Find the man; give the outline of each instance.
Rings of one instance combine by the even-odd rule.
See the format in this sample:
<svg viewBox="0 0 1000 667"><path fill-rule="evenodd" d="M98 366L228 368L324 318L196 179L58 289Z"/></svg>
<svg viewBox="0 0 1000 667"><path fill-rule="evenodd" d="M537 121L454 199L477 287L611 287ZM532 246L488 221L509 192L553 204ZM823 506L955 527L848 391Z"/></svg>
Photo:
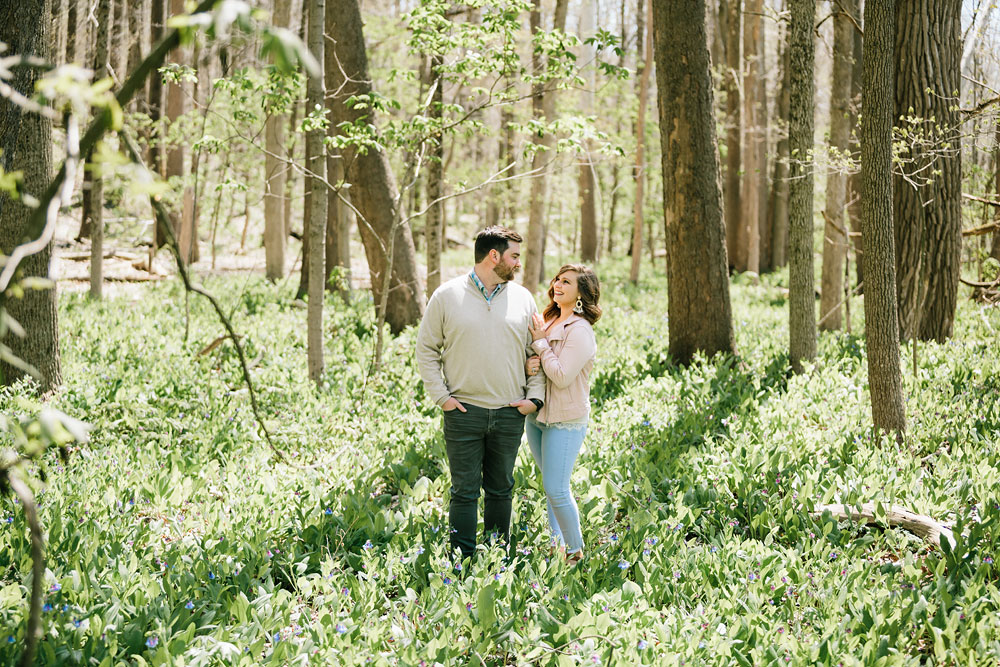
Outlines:
<svg viewBox="0 0 1000 667"><path fill-rule="evenodd" d="M511 282L519 266L521 235L497 225L480 231L475 238L475 266L471 272L444 283L432 294L418 332L416 359L428 395L442 408L446 448L452 481L449 514L452 547L460 547L463 558L475 555L479 493L483 488L485 533L509 541L514 464L523 433L525 416L541 408L544 397L544 375L525 377L525 359L531 354L529 324L537 306L528 290Z"/></svg>

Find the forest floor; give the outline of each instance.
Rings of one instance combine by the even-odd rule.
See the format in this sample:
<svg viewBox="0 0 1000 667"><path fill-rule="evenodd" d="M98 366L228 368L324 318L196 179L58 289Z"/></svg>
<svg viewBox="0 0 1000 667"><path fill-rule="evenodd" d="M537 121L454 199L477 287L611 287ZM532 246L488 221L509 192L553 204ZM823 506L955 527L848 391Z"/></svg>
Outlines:
<svg viewBox="0 0 1000 667"><path fill-rule="evenodd" d="M89 442L73 447L68 462L46 455L47 484L37 489L48 549L40 662L45 664L232 665L338 664L547 665L594 664L995 664L1000 658L1000 522L1000 308L972 303L963 287L953 340L919 345L917 374L909 370L913 346L903 346L908 433L902 444L871 434L861 299L852 304L852 332L821 333L817 358L802 376L789 372L787 272L731 281L737 355L674 366L667 352L666 288L661 276L647 263L639 286L630 286L624 261L600 264L605 315L597 325L599 356L592 378L593 418L572 482L583 520L587 559L575 570L550 555L541 483L525 446L516 467L514 550L486 549L474 563L459 563L446 551L448 478L439 411L425 396L413 361L414 330L388 340L382 372L371 375L374 330L370 298L328 298L324 313L326 370L319 390L307 379L305 314L293 304L297 275L273 286L261 276L258 251L198 272L242 334L264 420L282 459L273 453L253 412L234 348L227 342L204 351L224 330L203 300L192 296L189 311L178 279L136 283L95 303L73 279L87 265L68 256L85 250L61 231L60 331L65 385L49 404L92 425ZM0 664L13 664L21 646L30 580L30 552L23 512L5 496L0 505ZM893 503L948 523L956 545L934 545L885 521ZM821 503L877 503L875 526L813 514ZM30 415L42 407L22 387L0 393L4 414ZM445 255L452 272L469 267L468 249Z"/></svg>

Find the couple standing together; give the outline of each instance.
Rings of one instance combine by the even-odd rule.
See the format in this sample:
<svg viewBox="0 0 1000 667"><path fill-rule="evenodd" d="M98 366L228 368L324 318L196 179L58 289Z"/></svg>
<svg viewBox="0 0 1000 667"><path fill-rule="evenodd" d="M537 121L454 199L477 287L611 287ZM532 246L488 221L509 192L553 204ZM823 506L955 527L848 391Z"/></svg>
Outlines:
<svg viewBox="0 0 1000 667"><path fill-rule="evenodd" d="M554 549L565 547L567 559L576 563L583 555L583 543L578 510L570 489L571 472L585 436L589 414L589 375L594 364L596 341L592 326L601 316L599 283L593 271L582 265L564 265L549 283L547 308L539 315L532 295L523 286L510 282L520 267L520 234L496 225L476 234L473 271L446 282L433 293L418 332L416 358L427 393L443 411L443 427L451 478L449 517L452 547L460 548L463 558L475 555L480 488L484 494L484 528L487 536L509 541L514 480L513 471L522 434L526 431L532 454L542 474Z"/></svg>

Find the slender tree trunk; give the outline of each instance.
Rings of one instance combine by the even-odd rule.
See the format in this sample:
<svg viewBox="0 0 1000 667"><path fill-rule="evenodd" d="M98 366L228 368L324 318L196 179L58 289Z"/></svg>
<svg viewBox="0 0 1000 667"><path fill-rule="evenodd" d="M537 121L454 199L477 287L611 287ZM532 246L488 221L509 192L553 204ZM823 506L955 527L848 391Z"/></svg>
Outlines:
<svg viewBox="0 0 1000 667"><path fill-rule="evenodd" d="M394 334L418 322L423 312L423 293L420 286L414 247L409 225L402 222L399 210L399 195L387 156L383 150L370 149L364 154L347 150L345 157L347 181L352 185L351 200L363 218L358 221L369 265L375 303L381 303L385 273L391 270L385 318ZM354 122L363 115L371 119L371 110L349 108L343 103L352 96L370 94L371 86L360 12L357 0L340 2L330 31L331 43L342 67L338 68L331 123Z"/></svg>
<svg viewBox="0 0 1000 667"><path fill-rule="evenodd" d="M996 143L994 157L995 185L996 199L1000 202L1000 123L997 123L996 130ZM990 256L1000 262L1000 230L993 233ZM996 219L1000 222L1000 215Z"/></svg>
<svg viewBox="0 0 1000 667"><path fill-rule="evenodd" d="M326 157L324 147L325 129L315 128L307 132L306 140L309 147L309 160L307 164L312 182L312 194L304 234L308 233L310 246L308 292L307 348L309 376L318 386L321 382L324 367L322 318L325 293L324 281L325 245L325 232L327 224L327 198L324 183L326 179ZM310 0L307 36L309 50L321 67L325 60L324 22L326 14L326 0ZM325 108L323 71L318 74L309 76L307 83L307 109Z"/></svg>
<svg viewBox="0 0 1000 667"><path fill-rule="evenodd" d="M825 330L839 330L842 326L842 316L840 304L843 294L844 267L849 241L847 232L849 228L845 214L846 194L846 173L836 165L828 172L826 189L825 224L822 264L820 317L821 321L819 328ZM833 67L831 80L830 137L831 153L839 163L839 156L846 155L849 148L851 126L850 100L854 28L848 16L838 15L834 17Z"/></svg>
<svg viewBox="0 0 1000 667"><path fill-rule="evenodd" d="M89 219L85 221L91 240L90 275L90 298L97 300L102 298L103 274L103 246L104 236L103 213L103 177L96 171L102 167L93 163L93 152L86 158L85 169L91 170ZM97 22L95 55L92 67L97 81L108 76L109 45L111 38L112 0L97 0Z"/></svg>
<svg viewBox="0 0 1000 667"><path fill-rule="evenodd" d="M546 224L545 213L548 184L548 162L554 159L555 135L547 130L536 144L540 147L533 156L532 168L536 173L532 179L529 209L529 222L525 244L523 248L525 257L522 283L533 294L542 279ZM532 110L534 118L544 117L546 123L553 123L556 117L555 104L555 93L551 89L554 83L535 84L532 93ZM568 0L556 0L553 29L565 30ZM535 36L541 29L541 0L534 0L530 18L530 33ZM546 65L537 52L532 59L532 69L540 76Z"/></svg>
<svg viewBox="0 0 1000 667"><path fill-rule="evenodd" d="M742 219L741 198L741 133L742 125L739 77L741 70L741 0L726 0L726 74L724 78L724 89L726 93L726 177L724 190L727 249L728 262L731 267L738 271L746 271L746 252L739 244L739 231Z"/></svg>
<svg viewBox="0 0 1000 667"><path fill-rule="evenodd" d="M427 196L429 208L425 221L426 267L427 274L426 293L428 299L441 284L441 255L443 247L442 231L443 233L444 202L433 203L443 196L444 158L443 135L437 134L431 140L427 173ZM443 58L439 53L430 58L430 79L434 87L432 104L428 114L431 119L437 121L442 120L444 98L443 93L444 79L440 71L443 65Z"/></svg>
<svg viewBox="0 0 1000 667"><path fill-rule="evenodd" d="M52 0L50 33L52 60L54 63L59 64L66 62L65 53L65 36L63 28L63 21L65 17L65 6L68 0Z"/></svg>
<svg viewBox="0 0 1000 667"><path fill-rule="evenodd" d="M266 274L268 279L275 282L282 278L285 272L287 235L284 214L285 209L284 205L287 167L285 161L285 110L273 110L265 124L265 155L264 238ZM290 0L275 0L273 21L275 26L288 28L290 20L291 4ZM331 63L327 62L324 69L329 69Z"/></svg>
<svg viewBox="0 0 1000 667"><path fill-rule="evenodd" d="M171 222L180 246L182 260L186 263L191 261L193 241L192 227L193 207L193 193L189 185L181 185L181 200L178 205L180 210L174 210ZM186 96L183 84L171 83L166 86L165 95L166 115L171 125L186 112ZM167 150L166 163L166 178L174 177L183 183L185 179L185 151L182 143L171 145ZM176 15L184 13L184 0L169 0L170 15ZM183 51L177 51L177 61L183 63L188 60Z"/></svg>
<svg viewBox="0 0 1000 667"><path fill-rule="evenodd" d="M352 284L350 242L351 216L340 195L350 198L346 190L328 191L327 238L325 281L328 290L336 291L345 301L350 299ZM325 85L327 92L326 107L333 114L331 93L335 90L334 70L339 66L336 62L334 49L328 45L324 51L325 63L324 67ZM338 153L328 150L327 169L328 181L336 187L345 178L343 157ZM327 34L332 34L334 14L337 10L337 3L330 0L326 0L325 18ZM331 135L338 133L336 127L332 123L328 130Z"/></svg>
<svg viewBox="0 0 1000 667"><path fill-rule="evenodd" d="M67 0L67 18L66 53L66 61L69 63L79 63L80 61L77 56L77 45L78 17L77 6L80 0Z"/></svg>
<svg viewBox="0 0 1000 667"><path fill-rule="evenodd" d="M815 23L815 0L790 0L790 24L789 41L791 73L789 128L790 163L789 168L789 253L790 359L792 367L797 373L803 371L803 362L812 359L816 353L816 324L813 263L813 178L809 152L813 145L814 84L813 80L814 64L813 27Z"/></svg>
<svg viewBox="0 0 1000 667"><path fill-rule="evenodd" d="M637 74L639 81L639 105L636 122L636 152L634 176L636 185L633 215L632 252L631 258L630 281L634 284L638 283L642 252L645 195L644 191L646 178L645 149L645 120L648 103L650 73L653 63L652 0L649 0L646 11L646 20L650 25L643 38L642 57L637 59L642 65Z"/></svg>
<svg viewBox="0 0 1000 667"><path fill-rule="evenodd" d="M895 109L897 118L906 115L923 119L919 127L934 143L935 156L915 148L912 154L902 156L914 160L902 167L909 173L931 164L941 173L917 190L897 175L894 190L894 217L896 241L896 276L899 299L900 337L905 340L916 334L922 339L946 340L952 334L957 297L961 246L961 159L958 135L959 127L956 94L960 87L961 32L959 0L897 0L895 45L896 71Z"/></svg>
<svg viewBox="0 0 1000 667"><path fill-rule="evenodd" d="M44 394L62 383L58 335L57 290L54 286L44 290L26 289L23 297L6 299L4 305L8 315L19 323L26 332L24 338L8 333L3 341L14 355L39 370L39 389ZM46 117L25 110L6 96L0 96L0 165L6 171L22 170L24 191L38 198L52 179L52 124ZM0 4L0 41L6 44L10 53L47 60L49 56L50 0L20 0ZM8 194L0 192L0 251L7 255L25 239L16 237L34 210L19 200L15 201ZM6 83L19 94L31 97L42 71L32 67L15 67ZM48 278L52 246L51 242L40 252L26 257L19 266L24 276ZM3 384L11 384L25 375L24 371L5 362L0 364Z"/></svg>
<svg viewBox="0 0 1000 667"><path fill-rule="evenodd" d="M761 213L767 200L761 198L761 180L766 184L766 92L764 88L764 60L765 48L763 24L763 0L746 0L746 15L743 32L746 69L744 80L744 101L743 112L745 132L742 153L744 159L741 200L742 207L738 241L738 247L741 253L745 253L745 270L760 273L761 239Z"/></svg>
<svg viewBox="0 0 1000 667"><path fill-rule="evenodd" d="M771 230L770 245L771 266L775 268L787 265L788 249L788 239L789 155L788 125L790 98L790 51L788 47L786 30L780 58L781 68L781 83L777 106L777 131L779 137L776 146L776 157L769 201L769 225Z"/></svg>
<svg viewBox="0 0 1000 667"><path fill-rule="evenodd" d="M163 92L162 77L157 71L150 76L148 105L152 131L149 152L149 161L155 173L162 178L165 174L163 163L163 135L164 129L162 121L163 109ZM151 0L150 27L150 44L156 44L163 35L165 0ZM154 224L154 249L161 247L165 242L157 230L159 226Z"/></svg>
<svg viewBox="0 0 1000 667"><path fill-rule="evenodd" d="M875 429L900 433L905 429L905 414L902 396L897 315L893 223L892 130L894 117L892 102L894 98L893 55L894 0L865 0L865 26L863 108L861 127L861 168L864 181L862 200L862 221L866 252L864 305L866 328L866 347L873 422Z"/></svg>
<svg viewBox="0 0 1000 667"><path fill-rule="evenodd" d="M578 176L578 189L579 193L581 234L580 251L581 260L586 263L596 262L599 247L596 196L597 184L589 139L584 141ZM594 74L597 66L593 63L595 52L593 45L585 42L582 51L581 63L586 69L586 88L581 91L580 109L582 113L588 116L592 115L594 110L594 91L596 84ZM581 7L580 16L580 39L586 40L593 36L595 15L597 10L596 0L586 0Z"/></svg>
<svg viewBox="0 0 1000 667"><path fill-rule="evenodd" d="M848 177L848 212L850 219L850 227L853 234L853 246L855 251L856 279L859 285L863 283L864 248L861 227L861 199L863 182L860 171L855 171ZM861 30L852 28L852 55L850 125L853 130L858 125L861 109L863 65L862 64L863 38ZM845 0L845 9L858 19L859 26L862 22L859 0ZM856 137L852 136L851 143L851 153L856 157L859 153L860 147Z"/></svg>
<svg viewBox="0 0 1000 667"><path fill-rule="evenodd" d="M710 355L717 352L732 353L735 349L729 294L729 287L713 107L713 96L705 29L705 0L652 0L653 18L662 161L664 213L667 254L669 352L678 363L687 364L698 349Z"/></svg>
<svg viewBox="0 0 1000 667"><path fill-rule="evenodd" d="M113 70L118 81L124 81L128 73L128 50L131 37L129 4L128 0L113 0L113 11L110 26L111 34L108 49L108 63Z"/></svg>

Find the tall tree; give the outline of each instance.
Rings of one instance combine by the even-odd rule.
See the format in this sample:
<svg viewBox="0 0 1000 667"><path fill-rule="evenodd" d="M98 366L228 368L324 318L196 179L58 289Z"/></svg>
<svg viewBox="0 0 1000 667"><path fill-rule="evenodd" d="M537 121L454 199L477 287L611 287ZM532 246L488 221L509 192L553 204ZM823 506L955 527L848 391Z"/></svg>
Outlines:
<svg viewBox="0 0 1000 667"><path fill-rule="evenodd" d="M93 163L93 151L86 157L85 168L91 171L90 180L89 219L85 219L85 224L88 228L91 241L90 274L90 298L100 299L102 295L103 277L103 247L104 235L103 212L103 179L99 172L100 166ZM97 81L109 76L109 48L111 41L112 0L97 0L97 19L96 42L92 67Z"/></svg>
<svg viewBox="0 0 1000 667"><path fill-rule="evenodd" d="M862 104L863 48L863 39L861 11L859 0L845 0L848 11L857 19L858 24L852 31L852 63L851 86L850 125L854 129L858 124ZM858 284L863 283L863 269L864 257L863 236L861 232L861 203L862 181L860 170L855 170L848 178L848 195L849 203L847 208L850 219L850 227L853 234L853 245L855 253L855 262ZM858 156L860 147L855 132L851 140L851 156Z"/></svg>
<svg viewBox="0 0 1000 667"><path fill-rule="evenodd" d="M529 222L524 249L523 285L533 293L542 277L545 241L545 214L548 185L548 162L554 159L555 135L547 129L536 143L537 147L532 160L532 168L534 175L532 179L529 209ZM536 83L532 89L532 113L534 118L544 118L547 123L551 123L556 119L554 83ZM553 29L564 32L569 0L556 0ZM530 17L530 31L533 36L542 30L542 0L534 0ZM540 51L535 50L532 59L532 68L536 76L541 76L547 65Z"/></svg>
<svg viewBox="0 0 1000 667"><path fill-rule="evenodd" d="M277 108L272 109L265 123L265 147L264 238L266 275L269 280L276 281L284 277L287 234L284 216L284 204L287 167L285 159L285 110ZM290 20L291 0L274 0L274 10L273 21L275 26L287 28ZM324 68L330 68L328 62Z"/></svg>
<svg viewBox="0 0 1000 667"><path fill-rule="evenodd" d="M741 187L741 216L736 250L740 255L735 261L737 266L756 273L760 273L762 218L766 204L767 107L765 65L765 35L763 27L763 0L746 0L746 7L743 32L744 54L746 65L743 82L744 98L743 114L745 131L742 153L744 163Z"/></svg>
<svg viewBox="0 0 1000 667"><path fill-rule="evenodd" d="M14 355L39 370L39 390L47 392L61 383L56 286L43 290L27 289L21 298L8 298L4 304L8 314L26 330L24 338L8 333L3 342ZM52 124L45 116L26 111L4 94L0 99L0 164L6 172L21 170L23 192L39 197L48 185L52 175ZM8 46L8 53L48 60L49 54L50 0L20 0L0 3L0 41ZM0 251L9 256L15 247L28 239L17 237L34 210L25 205L24 196L16 199L0 191ZM28 97L33 96L41 70L34 67L16 66L7 82L13 91ZM51 241L43 250L24 259L19 266L24 276L48 277L52 246ZM0 367L3 383L9 384L24 376L24 370L3 362Z"/></svg>
<svg viewBox="0 0 1000 667"><path fill-rule="evenodd" d="M589 139L585 140L579 166L578 181L580 208L580 253L582 262L596 262L598 249L598 226L596 200L597 183ZM594 111L594 91L596 83L594 74L597 66L594 62L596 51L593 44L585 41L581 61L586 70L585 87L581 90L580 111L589 117ZM579 35L582 40L586 40L593 36L595 15L597 10L596 0L586 0L581 8Z"/></svg>
<svg viewBox="0 0 1000 667"><path fill-rule="evenodd" d="M789 184L789 252L790 360L794 370L799 373L803 368L802 362L813 359L816 352L816 324L813 263L813 177L809 152L813 145L814 83L814 53L813 28L815 21L815 0L790 0L789 44L791 76L789 116L789 145L790 149Z"/></svg>
<svg viewBox="0 0 1000 667"><path fill-rule="evenodd" d="M826 191L825 220L821 281L820 321L819 328L825 330L839 330L842 325L841 307L844 275L844 268L849 240L847 219L845 215L847 173L840 165L849 148L851 126L850 101L854 29L850 17L839 11L834 16L833 66L831 75L830 130L830 151L835 160L834 166L828 171ZM850 12L849 1L844 1L844 11Z"/></svg>
<svg viewBox="0 0 1000 667"><path fill-rule="evenodd" d="M161 177L165 175L163 163L163 149L164 143L162 139L163 127L162 121L163 113L163 82L162 77L158 72L154 72L149 79L148 111L153 131L153 138L150 142L149 153L149 161L155 174ZM164 31L165 5L166 0L150 0L151 6L149 26L150 44L156 44L162 36ZM159 225L154 225L154 249L161 247L166 241L160 237Z"/></svg>
<svg viewBox="0 0 1000 667"><path fill-rule="evenodd" d="M669 337L669 354L680 363L688 363L697 349L709 354L735 351L729 292L729 287L713 107L713 97L705 23L705 0L650 0L653 4L653 31L655 46L667 262Z"/></svg>
<svg viewBox="0 0 1000 667"><path fill-rule="evenodd" d="M866 252L864 281L866 286L864 302L868 372L874 427L883 431L902 432L905 428L905 414L902 396L896 297L893 221L892 141L894 84L893 59L894 0L865 0L865 41L863 57L863 113L861 123L861 170L864 183L862 194L862 223Z"/></svg>
<svg viewBox="0 0 1000 667"><path fill-rule="evenodd" d="M190 185L185 184L185 153L183 142L178 141L168 146L166 158L166 177L180 180L181 200L178 204L180 210L174 212L171 222L180 246L182 260L186 263L191 262L194 254L194 247L197 243L197 235L194 226L194 212L193 191ZM185 113L187 107L185 85L181 82L171 82L166 86L165 95L166 115L172 125ZM171 15L179 15L184 13L185 0L168 0ZM176 52L177 62L184 64L188 58L184 50Z"/></svg>
<svg viewBox="0 0 1000 667"><path fill-rule="evenodd" d="M775 267L782 267L787 264L788 244L789 149L788 128L790 97L790 83L791 79L787 27L783 31L785 36L779 60L781 68L781 83L776 104L777 119L775 124L778 134L778 138L768 208L770 234L770 266Z"/></svg>
<svg viewBox="0 0 1000 667"><path fill-rule="evenodd" d="M637 76L639 80L639 104L636 120L636 148L634 177L636 185L633 215L632 252L630 274L630 280L634 285L638 282L640 267L644 217L646 170L645 154L646 110L648 103L650 73L653 62L653 36L651 27L644 35L643 46L637 46L637 53L641 48L643 55L637 57ZM650 0L646 12L646 22L652 23L652 5Z"/></svg>
<svg viewBox="0 0 1000 667"><path fill-rule="evenodd" d="M996 200L1000 202L1000 119L996 119L996 127L995 136L996 136L994 157L995 183ZM990 256L1000 262L1000 230L993 232ZM1000 222L1000 216L998 216L998 222Z"/></svg>
<svg viewBox="0 0 1000 667"><path fill-rule="evenodd" d="M959 145L958 93L961 81L960 65L961 51L960 0L897 0L895 47L896 66L895 107L896 118L911 116L918 119L917 133L924 134L929 144L914 144L903 171L914 173L925 170L930 163L940 174L914 188L901 176L896 177L894 192L894 216L897 254L896 273L899 307L900 335L904 340L916 335L922 339L946 340L952 334L957 298L961 244L961 153Z"/></svg>
<svg viewBox="0 0 1000 667"><path fill-rule="evenodd" d="M740 90L740 73L742 69L741 32L741 0L722 0L725 4L724 12L720 7L720 17L725 19L725 29L726 69L724 79L724 89L726 93L726 169L724 189L725 201L726 240L729 265L739 271L745 270L746 266L740 263L739 232L742 217L741 202L741 174L742 160L741 156L742 126Z"/></svg>
<svg viewBox="0 0 1000 667"><path fill-rule="evenodd" d="M420 288L414 245L409 225L403 222L399 208L399 198L396 183L385 150L371 146L367 151L345 150L346 179L351 185L351 200L360 214L358 222L370 270L372 287L376 303L382 303L383 277L391 270L385 318L394 334L418 322L423 312L423 294ZM371 110L346 105L346 101L353 97L371 94L372 86L369 74L360 11L357 0L337 3L339 11L335 14L330 33L339 63L335 77L333 115L333 124L358 122L375 123Z"/></svg>
<svg viewBox="0 0 1000 667"><path fill-rule="evenodd" d="M427 275L426 294L428 299L441 284L441 255L443 248L443 238L444 202L440 200L443 195L444 167L444 152L443 135L437 132L430 140L430 147L427 174L427 196L429 208L426 215L425 226L426 266ZM444 63L443 58L440 54L435 54L430 57L429 78L434 89L428 116L435 121L440 122L443 116L444 98L443 94L444 80L441 70Z"/></svg>
<svg viewBox="0 0 1000 667"><path fill-rule="evenodd" d="M346 191L329 189L328 193L327 216L327 242L325 280L328 289L339 293L345 300L349 298L351 289L351 260L350 243L351 217L342 196L348 197ZM327 45L324 51L324 71L327 109L332 114L333 96L336 86L333 73L339 66L335 59L335 50ZM328 181L335 186L345 179L343 157L339 152L328 149L327 170ZM337 3L327 0L325 17L327 34L332 34L334 15L338 9ZM337 133L335 125L331 124L327 131L333 135ZM338 275L333 280L335 271Z"/></svg>
<svg viewBox="0 0 1000 667"><path fill-rule="evenodd" d="M326 173L326 157L324 148L325 130L321 127L311 127L306 136L309 158L307 165L308 177L312 183L312 193L304 231L309 237L309 252L307 346L309 376L317 385L321 382L324 366L322 317L325 294L325 236L328 198L325 191ZM324 25L326 14L326 0L309 0L307 39L309 50L321 67L325 61ZM311 114L325 108L324 92L324 77L322 70L317 74L310 75L307 82L307 108Z"/></svg>

